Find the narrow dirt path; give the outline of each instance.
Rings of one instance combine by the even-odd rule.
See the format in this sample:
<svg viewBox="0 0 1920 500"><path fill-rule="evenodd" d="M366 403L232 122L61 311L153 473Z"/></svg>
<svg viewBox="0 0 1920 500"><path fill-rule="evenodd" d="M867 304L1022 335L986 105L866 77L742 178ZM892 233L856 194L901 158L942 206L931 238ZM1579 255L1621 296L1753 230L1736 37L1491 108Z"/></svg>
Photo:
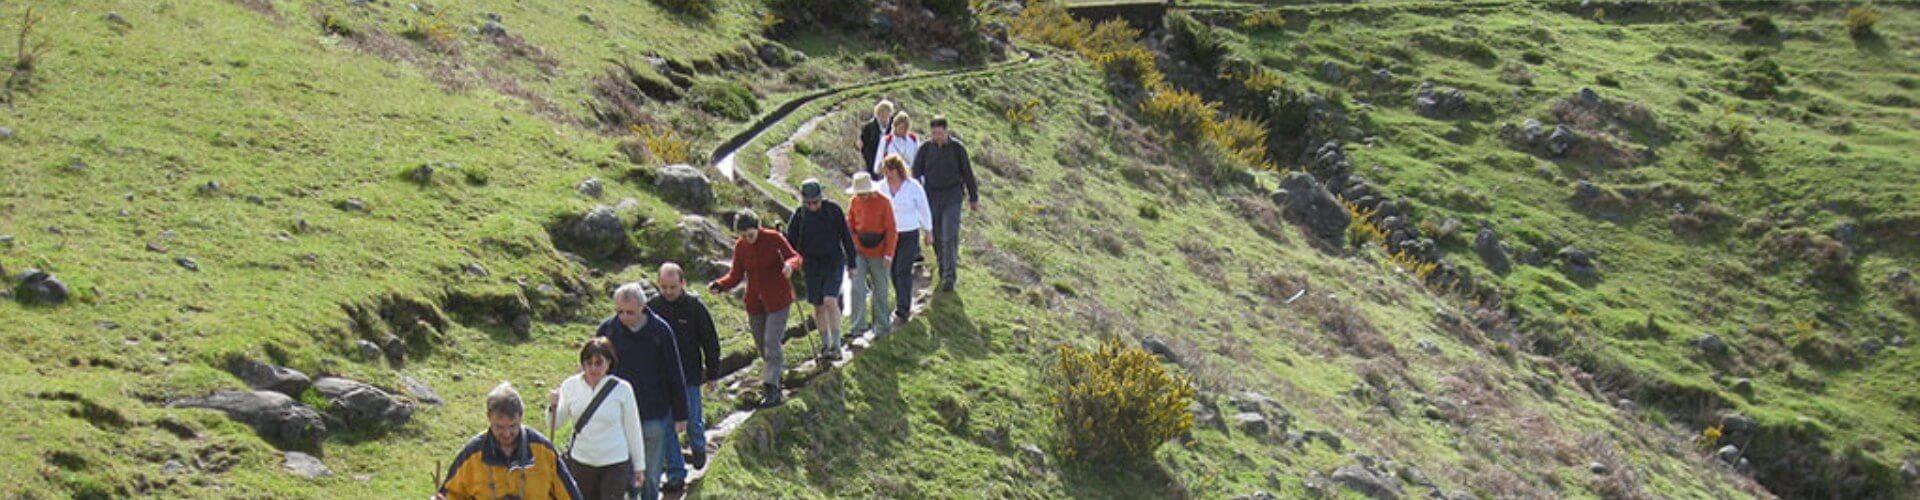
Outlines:
<svg viewBox="0 0 1920 500"><path fill-rule="evenodd" d="M791 169L792 161L791 154L797 142L809 135L829 116L838 111L840 107L836 106L803 122L795 133L779 144L769 149L766 153L769 167L768 182L787 191L797 198L799 194L788 189L787 177Z"/></svg>

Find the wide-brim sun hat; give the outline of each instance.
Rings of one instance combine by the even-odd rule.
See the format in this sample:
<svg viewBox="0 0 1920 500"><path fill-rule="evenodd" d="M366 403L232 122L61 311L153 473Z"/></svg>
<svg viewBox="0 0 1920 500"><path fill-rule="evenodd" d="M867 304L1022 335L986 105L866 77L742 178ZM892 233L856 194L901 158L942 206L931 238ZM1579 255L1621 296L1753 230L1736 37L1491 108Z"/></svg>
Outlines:
<svg viewBox="0 0 1920 500"><path fill-rule="evenodd" d="M850 195L857 195L873 193L878 191L877 185L874 183L870 174L866 172L858 172L853 178L851 185L845 192Z"/></svg>

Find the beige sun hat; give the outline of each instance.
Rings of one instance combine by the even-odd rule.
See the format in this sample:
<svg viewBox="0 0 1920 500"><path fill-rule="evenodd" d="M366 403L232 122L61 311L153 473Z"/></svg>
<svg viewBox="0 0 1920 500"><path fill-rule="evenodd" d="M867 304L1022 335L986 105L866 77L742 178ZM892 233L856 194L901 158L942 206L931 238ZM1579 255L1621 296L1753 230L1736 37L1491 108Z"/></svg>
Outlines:
<svg viewBox="0 0 1920 500"><path fill-rule="evenodd" d="M847 194L852 195L858 195L877 192L877 187L872 179L871 174L864 172L859 172L854 175L850 188L846 190Z"/></svg>

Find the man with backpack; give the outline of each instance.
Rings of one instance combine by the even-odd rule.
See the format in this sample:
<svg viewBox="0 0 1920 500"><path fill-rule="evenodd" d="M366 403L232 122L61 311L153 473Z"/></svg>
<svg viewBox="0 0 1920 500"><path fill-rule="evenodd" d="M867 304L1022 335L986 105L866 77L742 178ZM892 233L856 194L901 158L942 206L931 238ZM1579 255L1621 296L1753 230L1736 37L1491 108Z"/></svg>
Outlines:
<svg viewBox="0 0 1920 500"><path fill-rule="evenodd" d="M808 302L815 307L814 318L818 330L822 332L824 343L821 356L830 361L841 360L840 313L839 293L846 273L856 263L851 259L856 253L844 213L838 205L824 198L824 187L818 180L810 178L802 182L801 191L804 207L794 212L786 229L786 238L800 254Z"/></svg>
<svg viewBox="0 0 1920 500"><path fill-rule="evenodd" d="M912 172L924 185L932 211L934 250L937 257L941 291L953 291L957 278L957 256L963 200L971 210L979 210L978 185L965 146L950 135L947 118L937 115L930 122L930 140L920 146L912 162Z"/></svg>

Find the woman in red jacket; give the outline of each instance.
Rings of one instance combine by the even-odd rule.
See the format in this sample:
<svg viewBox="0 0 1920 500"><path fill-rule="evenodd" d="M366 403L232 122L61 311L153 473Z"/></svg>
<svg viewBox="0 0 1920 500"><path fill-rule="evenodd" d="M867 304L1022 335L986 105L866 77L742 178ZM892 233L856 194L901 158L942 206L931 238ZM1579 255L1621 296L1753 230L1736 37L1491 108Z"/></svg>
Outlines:
<svg viewBox="0 0 1920 500"><path fill-rule="evenodd" d="M763 356L764 366L763 377L764 405L773 405L781 402L781 377L784 357L782 347L786 325L795 295L789 277L803 262L801 257L778 231L762 228L757 216L750 210L743 210L735 219L733 226L738 234L733 251L732 266L726 275L712 282L708 289L715 294L727 293L745 280L747 289L744 295L745 308L749 315L749 330Z"/></svg>

